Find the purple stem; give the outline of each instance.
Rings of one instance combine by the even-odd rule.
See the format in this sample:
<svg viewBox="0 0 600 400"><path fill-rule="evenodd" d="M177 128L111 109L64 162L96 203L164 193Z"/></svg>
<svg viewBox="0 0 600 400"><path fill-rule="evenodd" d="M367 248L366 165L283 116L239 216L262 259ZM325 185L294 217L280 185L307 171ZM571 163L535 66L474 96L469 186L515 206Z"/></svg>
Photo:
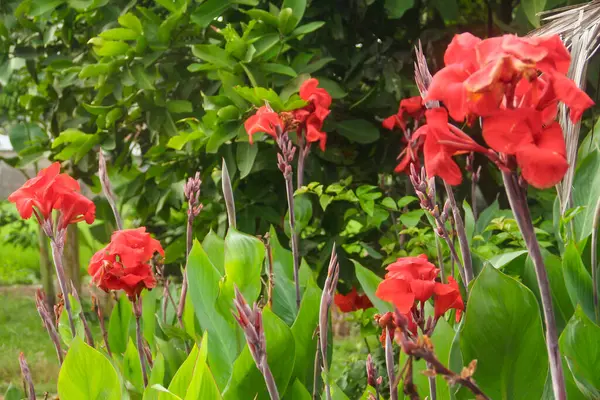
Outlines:
<svg viewBox="0 0 600 400"><path fill-rule="evenodd" d="M462 263L464 271L465 287L467 287L474 277L472 265L472 260L465 228L463 221L454 196L452 187L444 181L444 185L449 199L455 222L458 236L460 250L463 258Z"/></svg>
<svg viewBox="0 0 600 400"><path fill-rule="evenodd" d="M298 242L298 237L295 226L294 200L293 193L294 193L291 174L284 174L286 186L286 192L289 211L289 220L291 235L291 243L293 258L293 273L295 285L296 299L297 309L299 309L301 300L300 292L299 273L299 265Z"/></svg>
<svg viewBox="0 0 600 400"><path fill-rule="evenodd" d="M136 322L136 330L137 348L140 361L144 385L144 389L148 384L148 379L145 360L143 338L141 330L141 326L142 304L139 298L133 301L133 305Z"/></svg>
<svg viewBox="0 0 600 400"><path fill-rule="evenodd" d="M391 334L387 328L383 328L386 329L386 335L385 358L387 371L389 382L390 400L398 400L398 390L394 370L393 350L391 338Z"/></svg>
<svg viewBox="0 0 600 400"><path fill-rule="evenodd" d="M60 289L63 295L64 305L67 312L71 331L74 338L76 335L76 330L72 314L71 302L70 301L62 259L64 243L64 234L60 231L57 235L63 238L62 240L51 237L50 244L51 242L52 253Z"/></svg>
<svg viewBox="0 0 600 400"><path fill-rule="evenodd" d="M102 310L99 304L95 300L96 312L98 316L99 322L99 323L102 334L103 339L107 353L112 359L112 355L111 350L109 345L108 334L105 324L104 317Z"/></svg>
<svg viewBox="0 0 600 400"><path fill-rule="evenodd" d="M279 400L279 394L276 385L275 381L265 357L265 359L262 367L262 371L266 384L271 400Z"/></svg>
<svg viewBox="0 0 600 400"><path fill-rule="evenodd" d="M98 154L99 164L99 171L98 173L100 180L103 192L113 212L115 219L116 225L118 230L122 230L123 226L122 219L118 210L114 193L113 193L107 171L106 162L101 150L100 150Z"/></svg>
<svg viewBox="0 0 600 400"><path fill-rule="evenodd" d="M553 391L556 400L566 400L566 395L565 382L564 377L559 349L556 324L552 302L551 289L540 248L535 233L530 213L528 208L526 196L519 184L516 175L510 172L502 172L505 187L509 202L535 268L536 276L539 289L546 328L546 341L551 373Z"/></svg>
<svg viewBox="0 0 600 400"><path fill-rule="evenodd" d="M23 352L21 352L19 356L19 361L20 367L22 374L26 387L26 391L28 395L28 400L36 400L35 390L31 374L30 369L28 365Z"/></svg>
<svg viewBox="0 0 600 400"><path fill-rule="evenodd" d="M177 308L177 317L179 324L182 329L185 329L183 319L183 315L185 306L186 298L188 287L187 268L187 264L192 246L193 236L193 224L194 216L193 212L188 212L187 227L186 233L187 237L186 252L186 268L183 273L183 278L182 283L181 294L179 304Z"/></svg>
<svg viewBox="0 0 600 400"><path fill-rule="evenodd" d="M86 341L91 347L95 347L93 337L85 316L83 310L82 304L77 291L72 281L71 282L71 288L73 296L77 302L79 302L81 310L79 314L79 316L82 322L86 339Z"/></svg>
<svg viewBox="0 0 600 400"><path fill-rule="evenodd" d="M47 307L47 303L43 291L38 290L36 296L36 304L38 312L47 331L54 345L60 365L62 365L63 359L63 354L59 336L51 316L50 312Z"/></svg>

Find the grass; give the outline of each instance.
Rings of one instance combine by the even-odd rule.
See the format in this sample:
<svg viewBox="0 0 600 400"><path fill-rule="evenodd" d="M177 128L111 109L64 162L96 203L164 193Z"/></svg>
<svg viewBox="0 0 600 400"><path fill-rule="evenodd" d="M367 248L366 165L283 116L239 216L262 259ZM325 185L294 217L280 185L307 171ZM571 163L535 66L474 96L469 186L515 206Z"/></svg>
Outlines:
<svg viewBox="0 0 600 400"><path fill-rule="evenodd" d="M34 287L15 286L15 287L0 287L0 313L0 393L4 393L10 383L21 387L21 376L18 359L19 353L23 352L29 364L37 392L41 394L47 391L51 393L55 393L59 367L57 357L51 341L42 325L40 318L36 310L34 298Z"/></svg>

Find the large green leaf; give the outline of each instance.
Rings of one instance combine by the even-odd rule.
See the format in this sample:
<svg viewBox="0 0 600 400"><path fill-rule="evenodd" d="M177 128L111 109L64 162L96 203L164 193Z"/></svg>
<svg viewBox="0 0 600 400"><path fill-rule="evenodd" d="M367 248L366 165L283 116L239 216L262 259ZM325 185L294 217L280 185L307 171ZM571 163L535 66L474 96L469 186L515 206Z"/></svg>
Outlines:
<svg viewBox="0 0 600 400"><path fill-rule="evenodd" d="M313 280L309 280L301 302L300 309L297 317L291 329L294 338L296 355L293 375L302 383L307 387L312 387L314 376L313 369L317 343L317 338L314 333L318 324L320 300L322 292Z"/></svg>
<svg viewBox="0 0 600 400"><path fill-rule="evenodd" d="M558 256L551 254L547 254L544 259L545 268L547 272L551 290L553 307L556 320L557 329L560 334L573 314L574 310L573 304L565 283L565 270L562 265L561 260ZM531 258L527 257L525 264L525 268L523 276L523 283L530 288L538 300L538 302L541 306L541 298L539 293L539 289L533 264Z"/></svg>
<svg viewBox="0 0 600 400"><path fill-rule="evenodd" d="M226 283L230 288L235 284L249 303L256 301L261 290L261 275L263 262L265 254L265 247L261 240L253 236L242 233L234 228L230 228L225 239L225 270L227 278Z"/></svg>
<svg viewBox="0 0 600 400"><path fill-rule="evenodd" d="M121 354L125 352L127 347L130 329L131 319L133 311L131 303L124 293L119 299L112 311L109 321L108 332L108 340L112 353Z"/></svg>
<svg viewBox="0 0 600 400"><path fill-rule="evenodd" d="M581 307L577 307L576 311L563 332L559 341L561 350L573 375L578 388L590 399L595 399L600 398L600 376L598 373L598 361L600 358L600 327L589 319Z"/></svg>
<svg viewBox="0 0 600 400"><path fill-rule="evenodd" d="M570 242L566 247L563 256L563 266L565 282L568 293L573 305L580 305L585 312L590 318L594 318L593 294L592 280L582 261L579 251L574 243Z"/></svg>
<svg viewBox="0 0 600 400"><path fill-rule="evenodd" d="M589 236L592 232L593 218L597 201L600 196L600 151L595 150L580 161L575 174L573 185L573 189L571 192L573 200L573 207L580 206L585 207L584 211L576 215L573 220L573 224L578 242Z"/></svg>
<svg viewBox="0 0 600 400"><path fill-rule="evenodd" d="M207 364L208 335L205 333L202 339L200 348L193 375L184 400L220 400L222 397L210 369Z"/></svg>
<svg viewBox="0 0 600 400"><path fill-rule="evenodd" d="M337 131L343 136L354 142L361 144L366 144L374 142L378 140L380 136L379 128L369 121L363 120L345 120L336 124Z"/></svg>
<svg viewBox="0 0 600 400"><path fill-rule="evenodd" d="M240 172L240 179L245 178L251 171L255 161L258 150L258 145L245 142L238 142L236 148L236 161L238 168Z"/></svg>
<svg viewBox="0 0 600 400"><path fill-rule="evenodd" d="M163 385L164 381L165 371L165 361L163 355L159 352L154 359L153 364L149 378L148 385L144 392L143 396L143 400L158 400L159 392L153 389L152 386L157 385Z"/></svg>
<svg viewBox="0 0 600 400"><path fill-rule="evenodd" d="M58 382L58 394L61 400L79 400L83 399L90 400L117 400L121 399L121 385L116 371L110 361L101 353L84 343L81 338L76 338L72 343L59 373Z"/></svg>
<svg viewBox="0 0 600 400"><path fill-rule="evenodd" d="M291 251L282 247L278 239L275 229L271 226L270 233L270 243L273 260L274 283L273 298L273 312L289 325L293 324L298 312L296 302L295 284L293 278L293 257Z"/></svg>
<svg viewBox="0 0 600 400"><path fill-rule="evenodd" d="M217 269L222 276L225 272L224 265L224 257L225 249L224 240L219 236L211 229L204 239L202 243L202 247L205 251L213 265Z"/></svg>
<svg viewBox="0 0 600 400"><path fill-rule="evenodd" d="M483 391L492 399L530 399L541 398L548 370L547 356L538 304L532 292L523 285L490 266L486 266L474 282L470 293L463 331L460 337L460 344L464 362L467 363L474 359L478 362L474 378Z"/></svg>
<svg viewBox="0 0 600 400"><path fill-rule="evenodd" d="M286 8L290 8L292 13L293 23L291 29L295 28L302 19L307 5L307 0L284 0L281 7L282 9Z"/></svg>
<svg viewBox="0 0 600 400"><path fill-rule="evenodd" d="M212 263L200 243L195 241L189 256L186 272L188 276L190 297L194 307L198 321L202 329L207 331L209 340L208 351L208 363L220 388L224 388L231 374L232 366L238 351L238 343L235 322L230 314L226 317L216 310L221 290L221 282L222 276L218 270ZM233 307L232 298L229 298L228 308Z"/></svg>
<svg viewBox="0 0 600 400"><path fill-rule="evenodd" d="M19 123L8 129L8 134L13 150L18 153L31 147L37 145L44 143L48 140L47 136L38 125L30 123Z"/></svg>
<svg viewBox="0 0 600 400"><path fill-rule="evenodd" d="M138 351L131 338L129 338L128 345L123 357L123 368L122 372L125 379L133 385L137 392L142 393L144 389L143 384L143 379L141 365Z"/></svg>
<svg viewBox="0 0 600 400"><path fill-rule="evenodd" d="M312 395L304 385L297 379L296 379L292 385L288 389L285 396L285 400L312 400Z"/></svg>
<svg viewBox="0 0 600 400"><path fill-rule="evenodd" d="M540 18L537 14L542 11L544 11L545 3L546 5L546 0L521 0L521 6L523 9L527 18L531 24L535 27L539 27L540 23Z"/></svg>
<svg viewBox="0 0 600 400"><path fill-rule="evenodd" d="M393 306L389 303L381 300L375 295L378 285L383 280L373 272L360 265L357 261L351 260L355 267L355 274L363 290L373 304L379 312L384 313L389 311L393 311Z"/></svg>
<svg viewBox="0 0 600 400"><path fill-rule="evenodd" d="M193 377L198 364L206 360L201 360L199 356L199 349L195 344L190 353L184 362L180 367L169 384L168 389L170 393L183 398L185 397ZM159 396L159 400L167 400L169 399L168 395L161 393Z"/></svg>
<svg viewBox="0 0 600 400"><path fill-rule="evenodd" d="M269 366L280 394L285 393L294 368L295 355L295 344L293 334L289 327L270 310L266 307L263 311L263 325L265 333L267 347L266 351ZM247 346L246 346L233 365L233 374L223 395L224 400L252 399L267 400L269 397L264 379L260 371L258 370Z"/></svg>
<svg viewBox="0 0 600 400"><path fill-rule="evenodd" d="M156 312L157 304L157 300L160 291L157 287L155 290L142 292L142 323L143 335L152 349L155 344L155 340L154 333L155 335L157 317Z"/></svg>
<svg viewBox="0 0 600 400"><path fill-rule="evenodd" d="M414 5L414 0L385 0L385 8L390 19L397 19L402 17L407 10L411 9Z"/></svg>
<svg viewBox="0 0 600 400"><path fill-rule="evenodd" d="M232 69L236 65L236 61L223 49L215 45L205 44L207 45L196 45L192 47L192 53L198 58L204 61L214 65L219 68Z"/></svg>

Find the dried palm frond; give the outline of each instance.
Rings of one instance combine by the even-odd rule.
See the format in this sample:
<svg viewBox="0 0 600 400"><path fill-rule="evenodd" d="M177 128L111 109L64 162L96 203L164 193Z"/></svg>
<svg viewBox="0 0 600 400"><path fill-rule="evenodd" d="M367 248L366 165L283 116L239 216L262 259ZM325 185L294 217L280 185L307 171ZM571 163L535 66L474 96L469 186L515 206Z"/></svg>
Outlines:
<svg viewBox="0 0 600 400"><path fill-rule="evenodd" d="M597 50L600 39L600 0L595 0L585 4L560 8L541 13L542 20L547 22L544 26L530 33L531 36L537 36L558 34L570 50L572 62L567 76L574 81L581 90L585 90L588 61ZM568 118L568 111L565 105L561 104L559 111L559 120L562 127L566 144L567 158L569 168L561 183L557 187L562 214L570 207L574 175L577 158L578 145L580 129L580 122L574 123Z"/></svg>

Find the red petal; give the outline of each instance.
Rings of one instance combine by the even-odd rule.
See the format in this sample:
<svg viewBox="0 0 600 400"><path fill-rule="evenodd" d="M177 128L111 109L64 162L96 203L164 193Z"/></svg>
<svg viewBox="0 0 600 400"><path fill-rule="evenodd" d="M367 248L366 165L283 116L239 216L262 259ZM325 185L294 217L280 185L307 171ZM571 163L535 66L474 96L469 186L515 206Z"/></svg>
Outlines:
<svg viewBox="0 0 600 400"><path fill-rule="evenodd" d="M415 295L411 292L410 285L407 281L399 279L386 279L380 283L376 292L376 296L385 301L392 302L398 309L401 313L405 313L409 312L413 305L415 300Z"/></svg>

